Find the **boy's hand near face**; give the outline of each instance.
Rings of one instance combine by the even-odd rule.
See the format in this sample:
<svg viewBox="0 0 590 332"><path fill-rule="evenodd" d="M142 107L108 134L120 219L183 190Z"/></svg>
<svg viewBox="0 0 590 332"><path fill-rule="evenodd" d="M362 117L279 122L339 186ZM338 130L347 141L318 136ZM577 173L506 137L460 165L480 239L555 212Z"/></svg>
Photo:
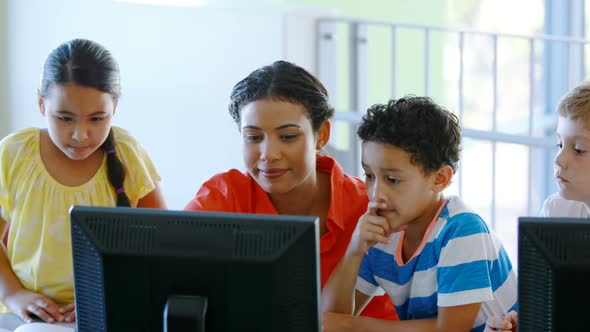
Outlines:
<svg viewBox="0 0 590 332"><path fill-rule="evenodd" d="M371 201L365 214L359 219L346 253L338 265L332 273L322 292L322 310L326 312L343 313L349 315L353 314L357 316L371 299L371 297L355 290L355 286L361 263L365 255L369 249L378 243L389 244L389 235L408 227L405 225L396 229L392 229L386 217L380 216L379 211L386 208L385 202ZM356 322L356 320L351 320L351 322ZM331 326L330 322L327 326Z"/></svg>
<svg viewBox="0 0 590 332"><path fill-rule="evenodd" d="M366 254L369 249L378 243L387 244L389 243L389 235L393 233L406 229L406 225L400 227L392 230L387 218L379 215L379 210L387 208L384 202L370 201L368 207L367 212L360 218L347 250L347 255L362 256Z"/></svg>
<svg viewBox="0 0 590 332"><path fill-rule="evenodd" d="M363 259L368 250L377 243L388 243L389 225L386 218L378 215L378 209L384 207L384 203L373 202L369 202L368 208L366 212L359 220L357 224L348 247L346 253L332 273L322 292L322 311L326 312L343 313L349 315L359 312L368 302L370 298L366 296L362 297L363 303L354 303L359 300L356 295L355 286L360 266ZM326 322L323 330L328 331L333 330L331 323Z"/></svg>
<svg viewBox="0 0 590 332"><path fill-rule="evenodd" d="M378 243L388 243L389 225L386 218L378 215L378 211L380 208L384 208L384 203L380 202L370 201L366 212L359 220L348 247L346 255L361 256L366 254L369 249Z"/></svg>

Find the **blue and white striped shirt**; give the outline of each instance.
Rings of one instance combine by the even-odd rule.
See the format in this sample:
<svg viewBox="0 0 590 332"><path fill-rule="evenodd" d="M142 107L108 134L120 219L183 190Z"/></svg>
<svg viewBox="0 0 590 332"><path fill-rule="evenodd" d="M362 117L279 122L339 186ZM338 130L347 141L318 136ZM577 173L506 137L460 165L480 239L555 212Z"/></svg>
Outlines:
<svg viewBox="0 0 590 332"><path fill-rule="evenodd" d="M371 248L363 260L360 270L356 288L363 293L372 296L387 293L392 299L401 320L432 318L437 316L438 308L478 303L482 304L471 331L483 331L488 317L506 314L511 310L517 310L517 278L508 256L501 243L480 216L470 211L458 197L450 197L430 225L419 248L412 258L404 264L401 255L404 232L391 234L389 245L379 244Z"/></svg>

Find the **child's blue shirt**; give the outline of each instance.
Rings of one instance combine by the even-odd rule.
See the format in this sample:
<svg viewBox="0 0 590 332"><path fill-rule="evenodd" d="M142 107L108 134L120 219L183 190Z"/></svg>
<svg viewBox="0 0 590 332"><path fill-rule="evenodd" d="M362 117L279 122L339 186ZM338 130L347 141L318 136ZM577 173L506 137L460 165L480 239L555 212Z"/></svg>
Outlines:
<svg viewBox="0 0 590 332"><path fill-rule="evenodd" d="M379 244L370 249L362 262L357 283L357 290L370 296L388 293L392 299L401 320L432 318L437 316L438 308L478 303L482 305L471 331L483 331L487 318L505 314L511 310L517 310L517 278L507 254L499 240L480 216L470 211L458 197L450 197L442 206L439 213L430 224L421 244L412 258L404 263L402 257L402 245L405 232L391 234L389 245Z"/></svg>

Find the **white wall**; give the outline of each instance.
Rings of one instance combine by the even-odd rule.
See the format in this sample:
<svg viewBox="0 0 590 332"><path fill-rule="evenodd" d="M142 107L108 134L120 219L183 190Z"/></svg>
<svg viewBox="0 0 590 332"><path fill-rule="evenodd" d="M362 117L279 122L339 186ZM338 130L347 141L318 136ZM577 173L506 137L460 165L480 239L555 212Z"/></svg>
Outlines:
<svg viewBox="0 0 590 332"><path fill-rule="evenodd" d="M2 137L9 133L10 127L8 92L8 70L7 55L8 57L7 46L8 26L7 17L6 0L0 0L0 137Z"/></svg>
<svg viewBox="0 0 590 332"><path fill-rule="evenodd" d="M287 49L283 43L285 32L283 13L278 9L228 9L186 8L137 5L95 0L8 0L7 12L10 35L7 46L10 65L9 82L11 121L10 129L45 125L36 107L36 94L42 65L49 52L63 41L80 37L97 41L113 52L121 67L123 93L114 123L131 131L142 143L151 155L163 178L163 189L170 208L181 209L191 199L201 183L214 174L232 168L242 168L237 126L228 114L229 93L234 84L253 70L283 57Z"/></svg>

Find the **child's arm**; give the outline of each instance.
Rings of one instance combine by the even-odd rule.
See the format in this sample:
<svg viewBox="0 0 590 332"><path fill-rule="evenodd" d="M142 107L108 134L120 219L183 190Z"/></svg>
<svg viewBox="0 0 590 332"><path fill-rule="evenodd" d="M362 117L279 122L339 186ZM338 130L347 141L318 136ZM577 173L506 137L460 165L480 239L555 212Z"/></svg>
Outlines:
<svg viewBox="0 0 590 332"><path fill-rule="evenodd" d="M1 217L2 212L2 208L0 205L0 243L2 243L4 238L8 223Z"/></svg>
<svg viewBox="0 0 590 332"><path fill-rule="evenodd" d="M165 209L167 208L160 186L159 182L155 182L155 186L154 190L149 193L138 201L137 207L152 208L156 208Z"/></svg>
<svg viewBox="0 0 590 332"><path fill-rule="evenodd" d="M23 288L13 271L7 256L6 251L4 244L0 244L0 301L4 302L6 295L11 293L18 289ZM0 217L0 232L2 239L7 223L4 219Z"/></svg>
<svg viewBox="0 0 590 332"><path fill-rule="evenodd" d="M360 267L363 259L367 251L377 243L388 243L389 225L385 218L377 215L377 209L381 208L380 203L374 202L370 202L367 211L359 220L348 247L346 253L332 273L328 281L322 291L322 312L333 312L351 314L357 314L362 311L371 298L355 290L356 283Z"/></svg>
<svg viewBox="0 0 590 332"><path fill-rule="evenodd" d="M355 290L358 273L363 257L356 255L345 255L332 273L328 281L322 291L322 296L321 300L323 312L333 312L358 315L372 298L360 292Z"/></svg>
<svg viewBox="0 0 590 332"><path fill-rule="evenodd" d="M64 317L59 311L59 306L53 300L46 296L38 293L32 292L24 288L13 271L7 256L4 245L0 245L0 301L8 307L10 311L28 322L32 321L30 314L34 314L45 321L51 323L58 321L63 321Z"/></svg>
<svg viewBox="0 0 590 332"><path fill-rule="evenodd" d="M427 319L396 321L382 320L364 317L356 317L344 314L324 313L323 318L323 332L394 332L398 331L411 332L446 332L450 331L457 332L466 332L470 331L480 309L480 303L449 307L439 307L438 315L436 319Z"/></svg>

